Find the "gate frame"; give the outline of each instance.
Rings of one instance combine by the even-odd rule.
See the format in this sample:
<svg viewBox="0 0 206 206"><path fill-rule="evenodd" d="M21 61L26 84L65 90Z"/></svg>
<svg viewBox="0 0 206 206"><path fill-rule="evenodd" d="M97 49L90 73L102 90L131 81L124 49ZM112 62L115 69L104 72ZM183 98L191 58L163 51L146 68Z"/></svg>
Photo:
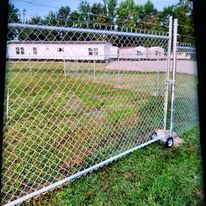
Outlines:
<svg viewBox="0 0 206 206"><path fill-rule="evenodd" d="M164 119L163 134L164 138L162 139L164 140L166 136L166 132L167 126L166 128L167 122L168 105L169 86L170 70L171 51L172 43L172 26L173 20L172 16L170 16L169 21L169 36L168 49L167 56L168 54L167 61L167 69L166 73L165 88L164 110Z"/></svg>
<svg viewBox="0 0 206 206"><path fill-rule="evenodd" d="M178 18L174 19L174 23L173 40L173 77L171 82L172 86L172 90L171 105L171 110L170 127L170 137L173 137L174 129L174 122L175 106L176 89L176 77L177 61L177 37L178 23L178 19L176 19Z"/></svg>
<svg viewBox="0 0 206 206"><path fill-rule="evenodd" d="M58 187L68 182L68 181L72 181L79 177L84 175L112 162L138 149L148 145L159 140L165 142L169 139L166 136L166 128L168 109L169 82L172 86L172 101L171 114L172 116L170 122L170 135L173 140L174 121L175 99L175 92L176 70L176 60L174 57L176 57L177 31L177 19L174 19L174 31L172 36L173 20L171 16L169 19L169 35L167 36L154 35L148 34L132 33L112 31L98 31L99 33L104 34L113 34L124 35L126 34L130 36L146 36L156 38L160 38L168 39L168 48L167 55L168 53L167 62L167 66L165 86L164 103L164 124L163 135L158 135L160 136L155 135L155 137L144 143L119 154L103 161L88 168L74 174L61 180L35 191L30 193L15 200L8 202L3 206L13 206L21 203L41 194ZM9 25L10 27L31 28L47 29L54 30L58 30L59 27L53 26L30 25L15 23L10 23ZM174 37L173 43L173 80L169 80L170 74L170 68L171 54L172 40ZM68 31L82 31L86 32L97 33L97 30L89 29L67 28L63 28L63 30Z"/></svg>
<svg viewBox="0 0 206 206"><path fill-rule="evenodd" d="M176 87L176 81L177 57L177 46L178 24L178 20L176 17L173 22L172 18L171 16L169 22L170 20L169 35L170 39L169 40L168 51L167 68L165 86L165 91L164 110L164 123L163 130L162 134L158 136L161 137L161 141L165 143L167 147L172 147L174 143L174 137L175 137L174 133L175 107ZM168 105L169 85L169 83L172 87L171 96L171 101L170 118L170 122L169 135L166 133L167 129L167 125ZM172 49L172 79L170 79L170 69L171 51L171 47ZM173 46L172 48L172 44L173 42ZM157 137L157 132L156 135Z"/></svg>

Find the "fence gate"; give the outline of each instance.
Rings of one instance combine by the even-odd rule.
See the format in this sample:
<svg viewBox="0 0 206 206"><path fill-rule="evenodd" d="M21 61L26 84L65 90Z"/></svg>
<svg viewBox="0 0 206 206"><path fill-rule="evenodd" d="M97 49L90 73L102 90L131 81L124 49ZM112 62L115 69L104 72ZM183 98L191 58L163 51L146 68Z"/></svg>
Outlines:
<svg viewBox="0 0 206 206"><path fill-rule="evenodd" d="M172 31L172 18L166 26L162 26L164 32L157 32L150 30L145 31L139 29L129 30L123 27L81 23L68 26L59 21L50 21L46 20L37 25L17 23L9 23L7 50L7 64L5 114L4 123L3 160L3 204L12 205L25 201L39 194L52 189L102 166L139 148L161 139L165 141L164 135L155 135L154 131L165 128L169 121L168 115L170 111L168 105L170 101L170 89L171 81L175 88L175 81L169 77L173 63L173 68L176 64L176 57L171 57ZM183 105L183 101L179 92L178 104ZM185 77L181 74L181 83ZM186 75L187 81L191 79Z"/></svg>

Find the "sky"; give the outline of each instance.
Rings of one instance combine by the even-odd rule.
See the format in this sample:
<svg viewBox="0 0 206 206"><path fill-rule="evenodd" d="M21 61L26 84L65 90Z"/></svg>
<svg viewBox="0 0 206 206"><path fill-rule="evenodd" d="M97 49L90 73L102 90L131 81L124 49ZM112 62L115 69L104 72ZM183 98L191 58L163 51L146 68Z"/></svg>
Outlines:
<svg viewBox="0 0 206 206"><path fill-rule="evenodd" d="M22 14L23 9L26 9L26 13L25 14L26 18L28 18L34 16L39 16L43 17L48 14L49 11L56 11L62 6L68 6L73 10L79 9L78 8L78 6L81 1L82 0L10 0L10 3L14 4L16 8L18 8ZM161 10L165 7L174 4L178 3L179 0L151 0L155 6L158 10ZM101 0L86 0L91 4L101 2L103 1ZM134 0L139 4L143 4L148 0ZM119 0L120 3L123 0Z"/></svg>

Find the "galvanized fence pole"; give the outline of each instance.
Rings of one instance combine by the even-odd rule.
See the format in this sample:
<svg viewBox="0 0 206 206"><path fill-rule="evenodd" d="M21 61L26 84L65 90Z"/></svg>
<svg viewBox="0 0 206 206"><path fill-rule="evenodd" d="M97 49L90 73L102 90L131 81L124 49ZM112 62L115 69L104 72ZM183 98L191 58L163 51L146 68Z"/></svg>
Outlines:
<svg viewBox="0 0 206 206"><path fill-rule="evenodd" d="M173 74L171 75L173 75L172 82L172 91L171 104L171 108L170 125L170 137L173 137L174 123L175 104L175 98L176 90L175 92L176 86L176 68L177 58L176 60L177 56L177 37L178 23L178 19L174 19L173 42L173 65L172 67L173 71L172 69Z"/></svg>
<svg viewBox="0 0 206 206"><path fill-rule="evenodd" d="M163 133L165 138L167 126L167 119L168 103L168 95L169 85L170 69L171 54L172 38L172 24L173 20L172 16L170 16L169 21L169 38L168 42L167 59L167 69L166 73L165 88L164 109L164 130Z"/></svg>
<svg viewBox="0 0 206 206"><path fill-rule="evenodd" d="M31 60L30 51L29 53L29 65L30 69L29 67L30 71L30 72L32 76L32 69Z"/></svg>
<svg viewBox="0 0 206 206"><path fill-rule="evenodd" d="M65 54L64 50L62 54L63 58L63 65L64 75L66 78L67 74L65 62Z"/></svg>
<svg viewBox="0 0 206 206"><path fill-rule="evenodd" d="M118 86L120 87L120 71L118 66L118 68L117 81ZM119 52L118 55L118 63L120 59L119 58Z"/></svg>
<svg viewBox="0 0 206 206"><path fill-rule="evenodd" d="M156 84L157 82L156 89L156 95L159 96L160 94L160 54L158 51L157 64L157 75Z"/></svg>
<svg viewBox="0 0 206 206"><path fill-rule="evenodd" d="M94 68L93 66L94 69L94 80L93 80L95 83L96 79L96 61L94 59L93 64Z"/></svg>
<svg viewBox="0 0 206 206"><path fill-rule="evenodd" d="M9 87L7 90L7 94L6 107L6 115L8 121L9 115Z"/></svg>

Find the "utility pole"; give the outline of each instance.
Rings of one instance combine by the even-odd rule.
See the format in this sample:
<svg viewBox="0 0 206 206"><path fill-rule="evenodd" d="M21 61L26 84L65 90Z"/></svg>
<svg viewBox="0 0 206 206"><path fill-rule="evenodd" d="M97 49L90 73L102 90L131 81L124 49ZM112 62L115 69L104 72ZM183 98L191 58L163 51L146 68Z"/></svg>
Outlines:
<svg viewBox="0 0 206 206"><path fill-rule="evenodd" d="M23 9L23 13L22 11L23 17L23 22L25 25L25 21L26 11L27 13L26 9Z"/></svg>

